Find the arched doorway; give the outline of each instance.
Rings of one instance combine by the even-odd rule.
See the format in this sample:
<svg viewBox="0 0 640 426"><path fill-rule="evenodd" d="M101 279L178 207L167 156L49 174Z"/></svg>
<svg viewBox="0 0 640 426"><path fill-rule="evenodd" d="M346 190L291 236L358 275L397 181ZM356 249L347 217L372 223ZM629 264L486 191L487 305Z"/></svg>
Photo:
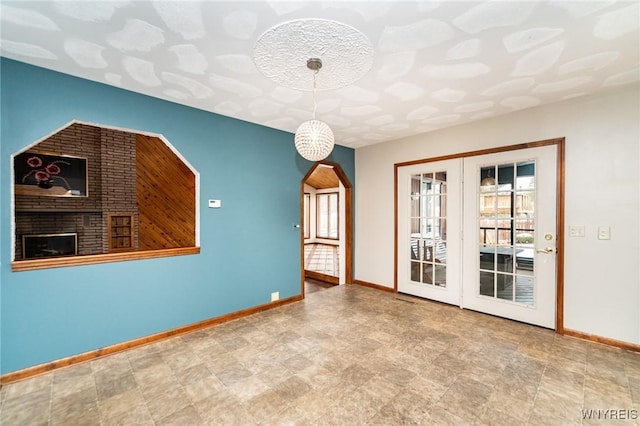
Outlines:
<svg viewBox="0 0 640 426"><path fill-rule="evenodd" d="M337 285L351 283L353 279L352 262L353 231L352 206L352 185L348 178L339 164L327 161L321 161L315 163L302 180L300 194L300 208L303 227L301 234L301 285L303 298L305 294L305 279L310 278ZM309 257L316 254L320 250L325 250L324 254L319 257Z"/></svg>

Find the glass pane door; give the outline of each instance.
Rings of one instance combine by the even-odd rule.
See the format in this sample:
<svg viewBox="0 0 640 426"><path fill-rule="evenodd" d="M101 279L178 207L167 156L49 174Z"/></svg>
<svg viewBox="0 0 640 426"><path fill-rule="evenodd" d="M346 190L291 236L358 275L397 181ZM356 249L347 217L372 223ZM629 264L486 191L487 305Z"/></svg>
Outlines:
<svg viewBox="0 0 640 426"><path fill-rule="evenodd" d="M531 306L535 304L533 266L534 261L533 250L535 223L535 161L508 163L486 166L480 169L478 197L479 201L478 228L479 232L479 270L478 291L480 295Z"/></svg>
<svg viewBox="0 0 640 426"><path fill-rule="evenodd" d="M445 170L433 173L416 174L411 176L410 214L411 232L410 246L411 262L411 281L428 285L443 287L447 287L446 276L447 242L446 238L447 184L447 174Z"/></svg>
<svg viewBox="0 0 640 426"><path fill-rule="evenodd" d="M404 293L452 304L460 305L460 284L461 260L460 256L461 232L461 193L462 159L455 159L402 167L398 169L398 291Z"/></svg>
<svg viewBox="0 0 640 426"><path fill-rule="evenodd" d="M556 236L557 232L556 213L557 159L555 146L538 147L465 158L464 163L464 193L465 215L463 221L464 236L463 251L463 307L553 329L555 322L556 292Z"/></svg>

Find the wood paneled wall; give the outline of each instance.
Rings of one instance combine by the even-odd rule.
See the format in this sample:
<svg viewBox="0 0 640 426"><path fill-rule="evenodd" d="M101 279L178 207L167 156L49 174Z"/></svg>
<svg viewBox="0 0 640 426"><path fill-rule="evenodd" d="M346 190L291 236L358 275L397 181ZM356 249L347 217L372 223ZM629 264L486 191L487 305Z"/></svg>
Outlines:
<svg viewBox="0 0 640 426"><path fill-rule="evenodd" d="M136 134L136 160L138 215L139 250L147 250L195 246L195 177L193 173L175 154L163 141L157 138Z"/></svg>

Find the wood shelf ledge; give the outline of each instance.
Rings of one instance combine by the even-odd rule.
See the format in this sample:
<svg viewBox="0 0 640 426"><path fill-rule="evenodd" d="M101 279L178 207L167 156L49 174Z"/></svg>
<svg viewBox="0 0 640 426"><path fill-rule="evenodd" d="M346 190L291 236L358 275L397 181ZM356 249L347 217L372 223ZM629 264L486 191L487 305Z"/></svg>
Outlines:
<svg viewBox="0 0 640 426"><path fill-rule="evenodd" d="M49 209L27 208L23 208L21 209L16 209L15 212L18 213L42 213L51 214L82 213L101 213L104 211L101 209L90 209L86 208L76 209Z"/></svg>
<svg viewBox="0 0 640 426"><path fill-rule="evenodd" d="M159 258L166 257L197 254L200 254L200 247L186 247L182 248L177 248L113 253L52 258L33 259L13 261L11 264L12 271L17 272L43 269L63 267L88 265L115 262Z"/></svg>

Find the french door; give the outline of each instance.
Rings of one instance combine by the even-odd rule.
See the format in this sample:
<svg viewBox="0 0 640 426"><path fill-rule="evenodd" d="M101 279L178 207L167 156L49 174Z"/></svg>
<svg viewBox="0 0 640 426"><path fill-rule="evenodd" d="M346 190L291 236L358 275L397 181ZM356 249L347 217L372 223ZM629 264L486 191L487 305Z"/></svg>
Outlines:
<svg viewBox="0 0 640 426"><path fill-rule="evenodd" d="M461 183L462 159L454 159L399 168L398 209L399 217L405 219L399 221L399 261L402 266L398 272L398 291L455 305L460 304L460 266L459 262L461 249L460 239L461 235Z"/></svg>
<svg viewBox="0 0 640 426"><path fill-rule="evenodd" d="M398 167L398 291L544 327L554 328L556 300L556 145L551 145Z"/></svg>
<svg viewBox="0 0 640 426"><path fill-rule="evenodd" d="M465 213L463 224L465 238L463 246L463 307L548 328L555 328L556 288L556 199L556 146L544 146L539 147L466 158L464 173L464 197Z"/></svg>

